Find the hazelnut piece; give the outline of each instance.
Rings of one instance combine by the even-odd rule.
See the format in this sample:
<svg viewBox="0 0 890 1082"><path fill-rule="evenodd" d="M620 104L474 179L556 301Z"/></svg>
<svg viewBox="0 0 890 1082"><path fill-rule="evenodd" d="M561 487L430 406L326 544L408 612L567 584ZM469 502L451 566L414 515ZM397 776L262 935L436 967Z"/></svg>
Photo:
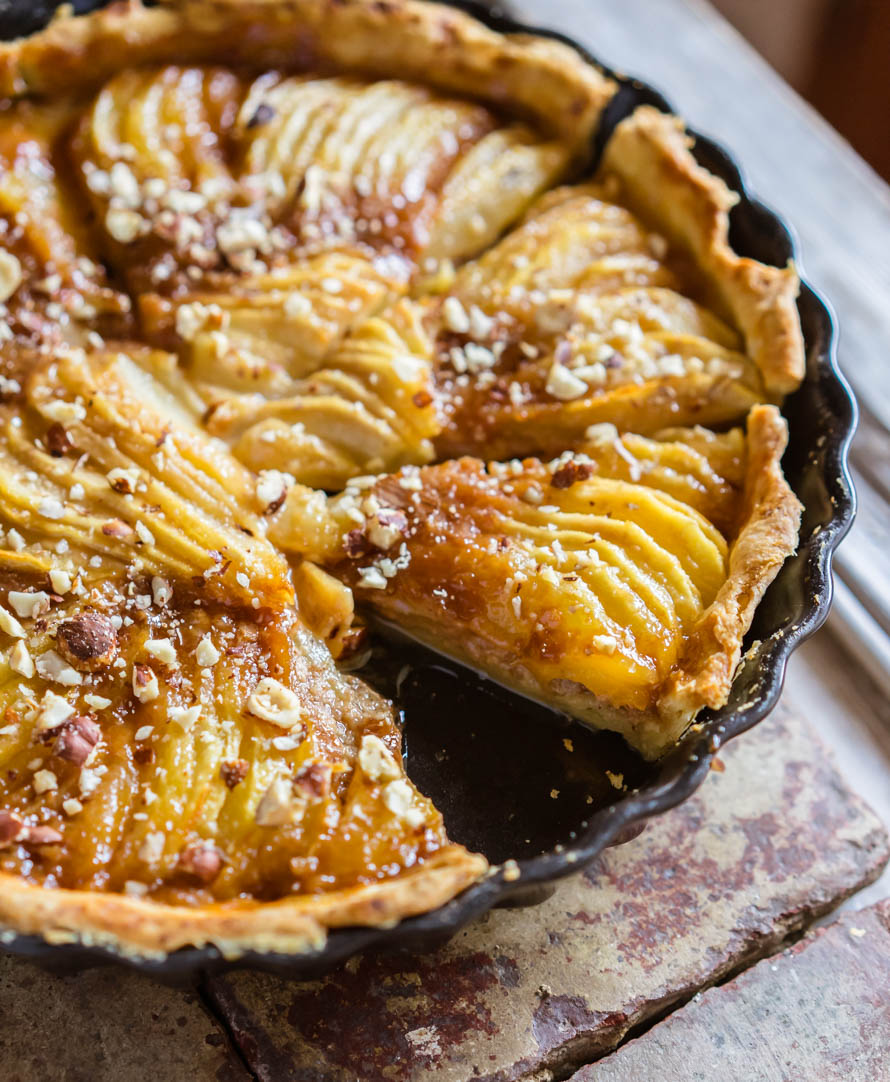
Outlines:
<svg viewBox="0 0 890 1082"><path fill-rule="evenodd" d="M78 670L94 671L109 666L116 656L118 649L117 634L109 618L99 613L91 612L84 612L60 624L57 631L57 643L59 651L68 663Z"/></svg>
<svg viewBox="0 0 890 1082"><path fill-rule="evenodd" d="M98 724L87 716L79 715L73 718L66 724L57 738L53 748L53 753L57 756L79 766L84 764L90 756L101 738L101 730Z"/></svg>
<svg viewBox="0 0 890 1082"><path fill-rule="evenodd" d="M180 854L178 864L180 870L206 884L211 882L218 874L222 865L222 856L218 849L210 843L194 843L187 846Z"/></svg>

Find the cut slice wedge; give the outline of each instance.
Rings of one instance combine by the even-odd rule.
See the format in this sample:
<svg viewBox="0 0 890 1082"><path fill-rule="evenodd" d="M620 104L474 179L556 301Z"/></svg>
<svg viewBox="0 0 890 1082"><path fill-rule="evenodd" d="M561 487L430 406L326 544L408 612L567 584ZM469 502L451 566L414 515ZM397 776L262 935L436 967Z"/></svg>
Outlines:
<svg viewBox="0 0 890 1082"><path fill-rule="evenodd" d="M778 466L786 439L784 422L773 407L754 408L746 430L717 435L696 430L671 432L659 440L600 429L583 453L567 453L548 464L536 459L488 464L471 457L354 483L320 508L319 495L295 489L272 533L280 545L302 550L353 587L359 600L412 635L506 684L600 727L616 729L647 757L656 757L674 743L702 705L718 705L726 695L755 604L796 541L799 507Z"/></svg>

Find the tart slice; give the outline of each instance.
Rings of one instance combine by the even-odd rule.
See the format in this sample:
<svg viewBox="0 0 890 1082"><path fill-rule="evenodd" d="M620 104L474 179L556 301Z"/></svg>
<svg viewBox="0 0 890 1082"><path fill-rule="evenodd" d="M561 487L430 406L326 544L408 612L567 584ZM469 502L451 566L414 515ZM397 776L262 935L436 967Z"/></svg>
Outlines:
<svg viewBox="0 0 890 1082"><path fill-rule="evenodd" d="M262 509L271 496L219 443L203 435L155 375L168 360L147 350L135 356L66 350L18 375L23 393L1 410L0 699L0 923L26 933L83 940L146 956L209 942L234 955L247 949L297 951L319 947L329 927L355 923L380 924L437 906L485 871L486 861L447 841L439 812L408 782L401 762L400 733L391 704L335 666L330 652L299 616L287 562L263 536Z"/></svg>
<svg viewBox="0 0 890 1082"><path fill-rule="evenodd" d="M353 482L321 511L317 497L295 489L273 534L281 544L298 537L306 553L348 583L361 601L405 631L516 689L599 726L617 730L647 757L657 757L676 741L701 707L725 701L747 627L762 593L796 543L799 508L778 467L786 440L785 424L774 407L762 406L751 411L745 432L670 431L660 439L618 434L614 427L599 430L583 452L569 452L548 463L536 459L488 464L469 458Z"/></svg>

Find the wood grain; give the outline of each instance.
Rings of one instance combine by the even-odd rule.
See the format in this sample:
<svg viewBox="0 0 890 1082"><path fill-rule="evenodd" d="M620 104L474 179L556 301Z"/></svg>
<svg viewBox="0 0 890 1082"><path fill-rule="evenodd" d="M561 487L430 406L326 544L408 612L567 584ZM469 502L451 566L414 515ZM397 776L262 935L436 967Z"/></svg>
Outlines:
<svg viewBox="0 0 890 1082"><path fill-rule="evenodd" d="M840 919L774 959L764 961L726 985L706 991L692 1003L600 1063L586 1067L573 1076L572 1082L639 1082L643 1079L668 1079L689 1082L878 1082L890 1078L890 901Z"/></svg>

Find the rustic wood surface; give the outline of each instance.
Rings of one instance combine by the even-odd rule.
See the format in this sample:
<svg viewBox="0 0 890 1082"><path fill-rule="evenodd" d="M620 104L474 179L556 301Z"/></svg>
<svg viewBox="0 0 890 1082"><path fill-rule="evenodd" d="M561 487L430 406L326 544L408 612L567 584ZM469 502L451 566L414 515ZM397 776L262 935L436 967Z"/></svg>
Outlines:
<svg viewBox="0 0 890 1082"><path fill-rule="evenodd" d="M774 958L763 961L729 983L696 996L692 1003L600 1063L585 1067L572 1077L572 1082L638 1082L662 1078L690 1082L749 1082L753 1079L774 1082L879 1082L890 1078L890 900L858 913L847 915ZM798 1023L801 1018L807 1019L805 1032Z"/></svg>
<svg viewBox="0 0 890 1082"><path fill-rule="evenodd" d="M149 979L114 967L57 977L13 956L0 955L0 1078L5 1082L186 1082L246 1082L251 1078L222 1027L211 1017L196 991L165 988Z"/></svg>

